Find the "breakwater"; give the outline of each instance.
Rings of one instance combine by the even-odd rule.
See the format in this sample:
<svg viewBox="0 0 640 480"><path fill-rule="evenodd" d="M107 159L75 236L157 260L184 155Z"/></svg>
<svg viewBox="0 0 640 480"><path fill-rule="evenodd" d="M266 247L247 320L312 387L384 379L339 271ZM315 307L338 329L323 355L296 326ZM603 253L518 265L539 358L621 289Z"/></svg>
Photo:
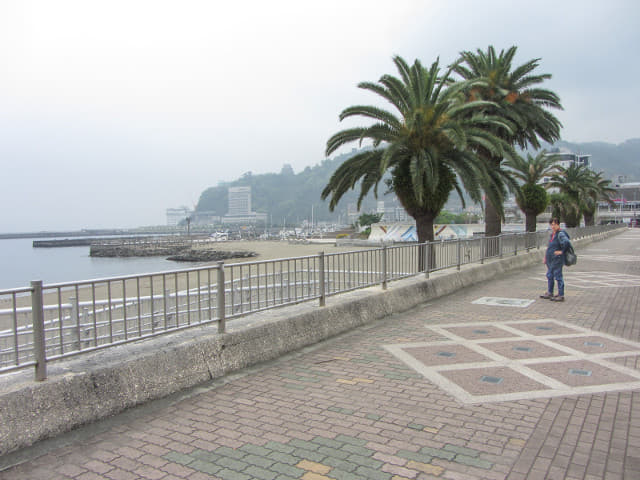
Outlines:
<svg viewBox="0 0 640 480"><path fill-rule="evenodd" d="M85 246L89 246L93 240L88 238L78 238L74 239L68 239L46 240L34 240L32 244L33 248L49 248L66 247Z"/></svg>
<svg viewBox="0 0 640 480"><path fill-rule="evenodd" d="M257 253L249 251L237 251L217 250L213 247L218 242L193 242L193 240L175 240L169 241L165 239L156 241L141 241L131 242L127 241L119 242L113 240L105 243L90 243L90 256L107 258L124 257L144 257L165 256L168 260L184 262L207 262L220 261L235 258L243 258L256 257Z"/></svg>

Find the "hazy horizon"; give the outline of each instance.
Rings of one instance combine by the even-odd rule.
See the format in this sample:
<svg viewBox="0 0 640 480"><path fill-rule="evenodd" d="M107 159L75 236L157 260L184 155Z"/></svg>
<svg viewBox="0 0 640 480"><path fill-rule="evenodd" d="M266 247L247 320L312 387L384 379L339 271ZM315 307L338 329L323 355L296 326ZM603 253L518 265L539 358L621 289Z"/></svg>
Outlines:
<svg viewBox="0 0 640 480"><path fill-rule="evenodd" d="M555 112L563 124L562 139L571 142L601 141L616 144L639 137L636 124L637 98L632 80L640 71L637 55L639 6L631 0L538 2L525 12L507 0L487 0L480 9L472 0L434 1L400 0L394 3L358 0L311 3L290 1L218 3L201 0L112 2L9 0L0 3L0 156L3 166L1 233L119 228L166 224L165 209L185 205L192 209L204 189L239 177L248 170L256 173L279 172L283 164L290 164L296 173L323 160L326 139L349 124L338 122L339 112L349 105L375 103L375 97L355 87L360 81L375 81L383 74L395 72L391 59L395 54L430 65L438 56L443 67L453 61L461 50L518 47L515 65L541 57L538 73L550 73L554 77L543 85L559 94L565 111ZM612 83L613 72L622 80Z"/></svg>

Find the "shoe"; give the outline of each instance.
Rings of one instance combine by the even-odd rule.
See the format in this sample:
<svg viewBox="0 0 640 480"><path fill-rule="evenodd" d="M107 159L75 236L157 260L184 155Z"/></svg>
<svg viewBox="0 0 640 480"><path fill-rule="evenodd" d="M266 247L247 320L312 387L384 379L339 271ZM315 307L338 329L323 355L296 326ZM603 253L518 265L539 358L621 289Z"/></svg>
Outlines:
<svg viewBox="0 0 640 480"><path fill-rule="evenodd" d="M540 298L545 299L553 299L553 294L547 292L541 295L540 294Z"/></svg>
<svg viewBox="0 0 640 480"><path fill-rule="evenodd" d="M564 296L562 296L556 295L558 296L554 296L549 300L553 301L558 302L563 302L564 300Z"/></svg>

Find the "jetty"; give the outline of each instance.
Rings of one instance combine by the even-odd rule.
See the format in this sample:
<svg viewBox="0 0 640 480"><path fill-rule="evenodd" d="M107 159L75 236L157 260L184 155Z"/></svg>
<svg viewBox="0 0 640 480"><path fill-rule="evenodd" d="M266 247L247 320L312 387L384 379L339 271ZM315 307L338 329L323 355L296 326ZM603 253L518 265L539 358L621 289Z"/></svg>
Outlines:
<svg viewBox="0 0 640 480"><path fill-rule="evenodd" d="M169 260L185 262L207 262L220 261L232 258L245 258L257 256L257 253L248 251L233 251L217 250L214 246L221 243L208 237L173 237L122 239L111 239L100 242L90 242L90 257L136 257L165 256Z"/></svg>

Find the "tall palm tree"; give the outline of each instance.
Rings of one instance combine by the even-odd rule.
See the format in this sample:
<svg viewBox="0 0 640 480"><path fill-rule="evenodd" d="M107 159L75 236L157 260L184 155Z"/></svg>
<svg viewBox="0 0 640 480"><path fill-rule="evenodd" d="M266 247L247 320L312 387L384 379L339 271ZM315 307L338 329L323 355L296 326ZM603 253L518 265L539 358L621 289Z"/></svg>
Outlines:
<svg viewBox="0 0 640 480"><path fill-rule="evenodd" d="M555 170L554 165L555 161L555 157L549 155L543 150L534 157L528 153L526 158L522 156L514 156L505 163L511 170L512 175L521 182L515 192L516 202L525 215L525 232L536 232L536 219L538 215L544 212L548 204L549 200L545 187L539 183L544 177L552 174Z"/></svg>
<svg viewBox="0 0 640 480"><path fill-rule="evenodd" d="M558 189L561 194L564 194L563 205L564 212L563 219L567 227L575 227L579 226L582 213L583 204L583 200L593 194L594 190L594 186L592 172L587 166L582 164L572 163L568 168L557 166L557 172L552 177L549 186Z"/></svg>
<svg viewBox="0 0 640 480"><path fill-rule="evenodd" d="M610 205L614 205L611 195L615 194L616 190L610 186L612 182L602 177L603 173L602 171L597 173L590 170L592 184L590 189L585 193L587 193L582 200L581 205L582 214L584 218L585 226L591 226L595 224L595 214L599 201L607 201Z"/></svg>
<svg viewBox="0 0 640 480"><path fill-rule="evenodd" d="M493 133L512 145L524 149L529 146L539 150L541 140L552 143L560 138L561 123L547 108L562 109L559 97L552 91L540 88L538 85L551 78L551 74L535 74L531 73L539 66L540 59L534 59L516 67L511 66L518 47L513 46L497 54L493 46L489 46L486 52L479 49L475 52L463 51L453 68L463 79L483 79L485 84L468 86L467 93L470 102L480 98L493 102L484 110L493 115L504 117L512 127L508 130L499 126L493 128ZM502 207L494 203L492 197L487 197L485 208L485 236L495 236L501 234ZM497 170L502 168L503 158L480 147L479 153L489 168Z"/></svg>
<svg viewBox="0 0 640 480"><path fill-rule="evenodd" d="M383 75L377 83L361 82L358 87L375 93L391 104L394 112L374 106L351 106L341 112L340 120L356 116L374 120L373 125L342 130L331 137L327 142L326 154L329 155L348 142L370 140L374 148L351 157L334 172L322 193L322 198L331 197L329 207L332 211L340 199L349 189L361 187L357 206L373 187L376 197L378 185L383 180L396 195L408 214L415 219L419 242L434 241L433 222L454 189L462 197L463 186L473 201L480 201L482 193L478 181L490 186L487 194L496 202L504 195L502 174L485 168L474 152L481 146L495 156L502 156L507 145L494 135L489 126L508 130L508 126L501 120L488 115L474 112L489 105L486 101L467 102L461 93L465 84L450 82L451 69L441 76L438 59L427 69L417 60L410 67L402 57L396 56L392 59L400 76Z"/></svg>

